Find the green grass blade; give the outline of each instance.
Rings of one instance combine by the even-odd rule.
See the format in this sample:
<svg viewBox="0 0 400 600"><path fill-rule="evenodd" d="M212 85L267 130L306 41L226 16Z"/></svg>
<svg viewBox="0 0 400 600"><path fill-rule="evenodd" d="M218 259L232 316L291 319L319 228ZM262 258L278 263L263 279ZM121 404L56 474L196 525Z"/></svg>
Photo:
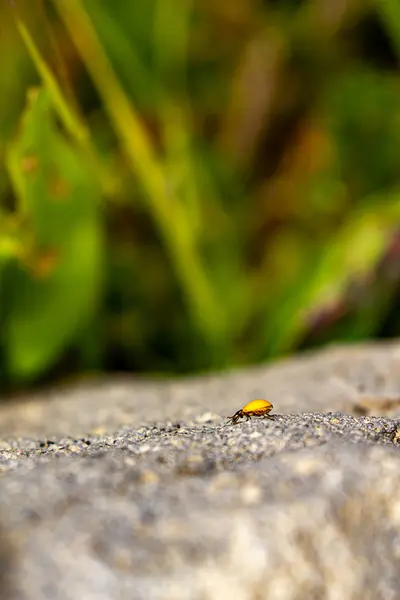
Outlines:
<svg viewBox="0 0 400 600"><path fill-rule="evenodd" d="M147 133L135 109L126 96L103 49L89 17L78 0L61 0L55 5L66 26L92 77L103 100L106 109L129 159L132 170L136 175L145 192L149 210L159 230L169 252L198 329L209 342L214 343L223 335L224 325L223 312L215 297L198 252L196 248L182 203L168 189L168 181L163 170L162 164L157 156Z"/></svg>

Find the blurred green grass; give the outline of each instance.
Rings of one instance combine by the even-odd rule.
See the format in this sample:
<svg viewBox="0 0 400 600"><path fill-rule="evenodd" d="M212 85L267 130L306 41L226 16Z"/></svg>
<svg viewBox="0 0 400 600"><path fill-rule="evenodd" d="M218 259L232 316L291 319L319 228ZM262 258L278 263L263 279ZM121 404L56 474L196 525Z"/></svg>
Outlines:
<svg viewBox="0 0 400 600"><path fill-rule="evenodd" d="M336 5L329 0L266 1L256 0L148 0L129 3L124 0L17 0L0 6L0 50L4 58L0 78L0 382L4 390L75 374L119 370L159 373L181 373L219 369L262 361L320 344L399 335L400 243L400 12L396 0L350 0Z"/></svg>

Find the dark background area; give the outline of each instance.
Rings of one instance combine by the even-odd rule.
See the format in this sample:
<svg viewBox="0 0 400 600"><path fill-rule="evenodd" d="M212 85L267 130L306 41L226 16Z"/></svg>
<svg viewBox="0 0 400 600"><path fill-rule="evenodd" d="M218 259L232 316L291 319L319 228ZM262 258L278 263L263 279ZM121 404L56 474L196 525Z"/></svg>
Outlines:
<svg viewBox="0 0 400 600"><path fill-rule="evenodd" d="M161 374L200 372L260 362L326 343L398 336L400 275L400 6L397 0L292 1L230 0L77 0L46 2L41 0L1 1L0 10L0 384L3 391L107 371Z"/></svg>

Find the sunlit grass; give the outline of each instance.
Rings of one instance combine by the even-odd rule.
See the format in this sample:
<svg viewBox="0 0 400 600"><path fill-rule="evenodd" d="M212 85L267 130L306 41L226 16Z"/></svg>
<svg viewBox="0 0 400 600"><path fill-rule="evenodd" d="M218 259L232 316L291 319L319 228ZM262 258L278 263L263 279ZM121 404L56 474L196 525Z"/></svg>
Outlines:
<svg viewBox="0 0 400 600"><path fill-rule="evenodd" d="M51 231L46 210L63 199L65 185L30 159L29 134L21 148L17 138L27 116L17 115L13 135L1 138L9 179L1 173L2 189L0 239L0 300L4 308L0 341L6 361L12 355L14 384L25 375L21 356L41 357L28 368L31 381L61 362L67 349L75 353L79 369L87 368L84 348L100 342L95 367L177 372L218 368L273 358L302 348L317 332L326 341L379 335L397 300L397 284L379 279L379 265L384 264L399 224L400 153L399 82L392 51L400 55L400 16L396 1L376 0L376 13L367 5L326 16L315 3L305 2L299 7L245 4L183 2L178 12L174 0L155 0L139 5L101 0L54 0L49 11L37 0L38 11L1 8L11 24L2 43L11 50L23 41L26 65L31 60L39 83L46 91L60 130L58 142L70 150L95 190L83 214L68 199L64 218L76 224L93 214L90 230L106 240L106 253L100 255L103 286L94 285L96 312L86 312L79 330L56 329L44 318L49 299L45 282L31 282L41 300L23 322L38 338L24 347L23 336L18 337L18 351L7 332L16 331L10 299L22 293L15 272L28 271L37 256L49 256L42 233ZM365 46L368 19L381 29L387 44L373 62ZM73 181L77 174L54 153L54 172L62 172ZM78 315L83 296L71 284L66 297ZM68 72L68 87L49 48L55 46ZM338 314L325 332L318 314ZM359 285L370 298L369 305L350 291ZM33 85L27 67L21 71L26 89ZM61 321L72 312L58 300ZM64 291L66 281L55 263L55 275ZM46 188L35 187L36 167ZM52 44L40 33L51 30ZM46 18L46 28L40 28L40 18ZM347 28L354 27L350 44ZM40 351L45 342L52 351Z"/></svg>

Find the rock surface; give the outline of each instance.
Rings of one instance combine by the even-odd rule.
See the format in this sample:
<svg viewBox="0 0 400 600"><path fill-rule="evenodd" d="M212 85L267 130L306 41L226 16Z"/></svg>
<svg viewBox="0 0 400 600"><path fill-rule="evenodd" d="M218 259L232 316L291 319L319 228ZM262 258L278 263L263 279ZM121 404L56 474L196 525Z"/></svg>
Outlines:
<svg viewBox="0 0 400 600"><path fill-rule="evenodd" d="M400 599L400 343L389 344L330 349L268 366L218 376L154 382L121 380L80 385L5 402L0 407L0 600L164 600L395 600ZM225 418L254 397L266 397L275 405L275 420L258 419L227 426Z"/></svg>

